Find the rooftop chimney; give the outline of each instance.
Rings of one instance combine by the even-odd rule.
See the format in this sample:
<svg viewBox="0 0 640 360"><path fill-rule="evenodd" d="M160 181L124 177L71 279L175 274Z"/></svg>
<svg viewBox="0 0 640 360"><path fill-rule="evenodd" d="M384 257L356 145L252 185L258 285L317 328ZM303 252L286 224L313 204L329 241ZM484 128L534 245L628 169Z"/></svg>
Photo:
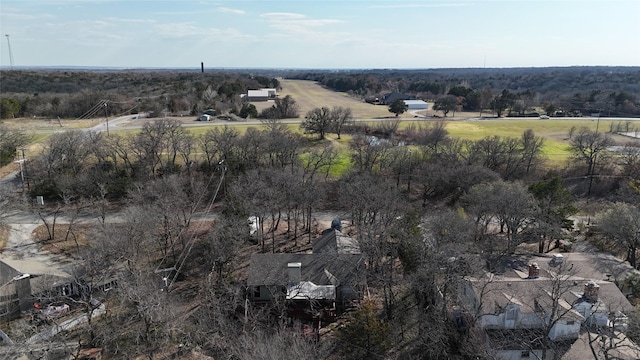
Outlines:
<svg viewBox="0 0 640 360"><path fill-rule="evenodd" d="M528 278L530 279L534 279L539 278L539 273L540 269L539 265L535 262L529 264L528 270L529 274Z"/></svg>
<svg viewBox="0 0 640 360"><path fill-rule="evenodd" d="M289 283L292 284L296 284L300 283L301 279L301 263L288 263L288 273Z"/></svg>
<svg viewBox="0 0 640 360"><path fill-rule="evenodd" d="M598 301L599 291L600 286L593 281L594 280L589 280L584 286L584 291L583 296L587 301L592 302L596 302Z"/></svg>

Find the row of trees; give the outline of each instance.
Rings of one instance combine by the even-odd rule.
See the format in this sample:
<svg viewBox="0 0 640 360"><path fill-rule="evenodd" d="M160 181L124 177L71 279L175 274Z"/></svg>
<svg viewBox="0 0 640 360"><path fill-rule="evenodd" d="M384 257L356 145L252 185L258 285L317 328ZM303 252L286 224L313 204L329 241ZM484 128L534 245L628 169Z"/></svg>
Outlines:
<svg viewBox="0 0 640 360"><path fill-rule="evenodd" d="M326 133L333 130L339 140L343 130L353 119L351 108L336 106L330 109L328 107L316 108L308 112L300 126L306 133L317 134L320 139L324 139Z"/></svg>

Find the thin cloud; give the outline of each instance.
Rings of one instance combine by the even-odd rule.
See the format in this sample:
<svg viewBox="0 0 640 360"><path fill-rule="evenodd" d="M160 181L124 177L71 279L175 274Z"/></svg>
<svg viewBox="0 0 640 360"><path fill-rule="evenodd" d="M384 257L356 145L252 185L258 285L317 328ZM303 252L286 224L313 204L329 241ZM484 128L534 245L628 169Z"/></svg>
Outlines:
<svg viewBox="0 0 640 360"><path fill-rule="evenodd" d="M397 9L408 8L432 8L455 7L460 7L472 5L471 3L457 2L451 2L449 3L425 3L403 4L376 5L369 6L369 8L380 9L392 9L399 8Z"/></svg>
<svg viewBox="0 0 640 360"><path fill-rule="evenodd" d="M218 6L217 11L223 13L228 13L240 15L244 15L246 13L244 10L236 9L225 7L219 7Z"/></svg>
<svg viewBox="0 0 640 360"><path fill-rule="evenodd" d="M108 17L107 20L114 23L119 22L119 23L138 24L150 24L155 23L158 21L152 19L148 19L122 18Z"/></svg>
<svg viewBox="0 0 640 360"><path fill-rule="evenodd" d="M272 27L284 30L289 30L296 31L302 28L323 26L342 22L341 20L333 19L319 19L307 18L305 15L296 13L284 13L281 12L277 13L264 13L259 16L268 19Z"/></svg>
<svg viewBox="0 0 640 360"><path fill-rule="evenodd" d="M2 17L8 20L30 20L47 19L51 19L55 18L53 15L49 14L26 14L22 13L6 12L7 11L3 12Z"/></svg>
<svg viewBox="0 0 640 360"><path fill-rule="evenodd" d="M273 21L285 21L289 20L302 19L306 18L306 16L302 14L297 13L279 12L274 12L270 13L264 13L259 16L263 17Z"/></svg>
<svg viewBox="0 0 640 360"><path fill-rule="evenodd" d="M213 39L220 41L239 39L247 39L251 40L256 38L254 36L245 34L236 29L231 28L223 29L201 27L189 22L182 23L159 24L155 26L155 33L162 38L167 39Z"/></svg>
<svg viewBox="0 0 640 360"><path fill-rule="evenodd" d="M278 32L263 35L265 38L274 39L280 39L284 38L295 39L306 41L321 42L327 44L333 44L345 38L349 38L350 34L333 30L328 31L322 28L328 25L344 22L336 19L322 19L310 18L303 14L298 13L278 12L272 13L264 13L259 16L268 20L269 26Z"/></svg>

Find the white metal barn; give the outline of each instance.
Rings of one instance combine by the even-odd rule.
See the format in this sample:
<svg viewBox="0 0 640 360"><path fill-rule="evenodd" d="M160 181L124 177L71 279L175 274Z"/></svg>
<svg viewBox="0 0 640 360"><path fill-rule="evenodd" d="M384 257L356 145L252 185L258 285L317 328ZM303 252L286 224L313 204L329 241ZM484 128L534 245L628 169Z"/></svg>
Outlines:
<svg viewBox="0 0 640 360"><path fill-rule="evenodd" d="M409 110L428 109L428 103L425 102L421 100L404 100L404 102L408 107Z"/></svg>

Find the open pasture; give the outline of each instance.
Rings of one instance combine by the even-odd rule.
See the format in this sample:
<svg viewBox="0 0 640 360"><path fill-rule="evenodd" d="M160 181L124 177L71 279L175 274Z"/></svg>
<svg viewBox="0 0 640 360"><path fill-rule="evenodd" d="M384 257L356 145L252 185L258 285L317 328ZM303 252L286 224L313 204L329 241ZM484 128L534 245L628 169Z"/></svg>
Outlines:
<svg viewBox="0 0 640 360"><path fill-rule="evenodd" d="M280 79L280 83L282 88L278 95L281 99L289 94L295 100L299 107L300 118L304 118L307 112L315 108L326 106L330 108L337 106L347 107L352 109L354 118L375 118L393 116L388 110L387 106L369 104L350 97L346 94L329 90L312 81L298 80ZM271 106L274 102L251 102L257 107L258 111Z"/></svg>

